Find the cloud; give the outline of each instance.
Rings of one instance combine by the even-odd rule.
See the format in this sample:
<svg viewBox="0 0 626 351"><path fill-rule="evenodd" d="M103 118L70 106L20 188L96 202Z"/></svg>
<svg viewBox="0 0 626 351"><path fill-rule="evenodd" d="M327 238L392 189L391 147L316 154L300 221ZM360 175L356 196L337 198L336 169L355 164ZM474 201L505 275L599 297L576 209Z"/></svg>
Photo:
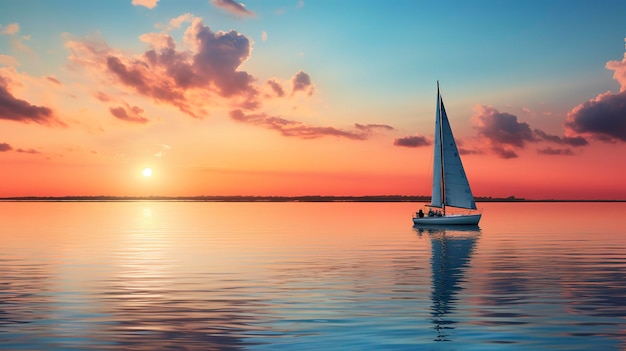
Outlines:
<svg viewBox="0 0 626 351"><path fill-rule="evenodd" d="M228 12L231 14L239 16L251 16L251 17L255 16L255 13L246 9L245 5L232 0L211 0L211 3L215 6Z"/></svg>
<svg viewBox="0 0 626 351"><path fill-rule="evenodd" d="M50 126L56 125L59 126L67 126L63 122L56 118L51 108L33 105L26 101L15 97L9 92L9 79L0 75L0 119L4 119L26 123L34 122L40 124Z"/></svg>
<svg viewBox="0 0 626 351"><path fill-rule="evenodd" d="M42 153L36 150L31 148L32 149L23 149L19 148L15 150L16 152L21 153L35 154L39 154Z"/></svg>
<svg viewBox="0 0 626 351"><path fill-rule="evenodd" d="M573 108L567 115L567 119L565 123L565 127L576 133L591 135L601 140L608 141L619 141L626 142L626 89L618 93L607 92L585 102Z"/></svg>
<svg viewBox="0 0 626 351"><path fill-rule="evenodd" d="M418 135L414 135L416 136L409 136L397 138L394 141L394 145L398 146L409 147L413 148L416 147L420 147L432 145L432 142L424 136Z"/></svg>
<svg viewBox="0 0 626 351"><path fill-rule="evenodd" d="M500 145L495 145L493 146L492 147L492 151L498 155L500 157L506 159L516 158L519 156L518 155L514 150L508 149L505 148Z"/></svg>
<svg viewBox="0 0 626 351"><path fill-rule="evenodd" d="M194 22L192 21L199 18L190 13L186 13L184 14L179 16L175 18L170 20L169 24L168 31L173 29L174 28L179 28L181 27L183 23L190 22L188 23Z"/></svg>
<svg viewBox="0 0 626 351"><path fill-rule="evenodd" d="M617 61L613 60L607 62L605 66L609 70L613 70L614 72L613 78L620 84L620 92L626 91L626 52L624 55L621 61ZM626 37L625 40L626 42Z"/></svg>
<svg viewBox="0 0 626 351"><path fill-rule="evenodd" d="M173 148L169 145L163 144L160 145L160 150L156 153L153 155L156 157L162 157L165 153L167 151Z"/></svg>
<svg viewBox="0 0 626 351"><path fill-rule="evenodd" d="M56 77L52 76L48 76L44 78L47 79L49 81L58 85L61 85L62 84Z"/></svg>
<svg viewBox="0 0 626 351"><path fill-rule="evenodd" d="M584 146L588 145L588 141L584 137L580 136L573 136L575 137L565 136L561 137L556 135L550 135L543 131L538 129L534 129L534 134L538 137L546 141L551 142L562 145L577 146Z"/></svg>
<svg viewBox="0 0 626 351"><path fill-rule="evenodd" d="M13 150L13 149L9 144L5 143L0 143L0 152L4 152Z"/></svg>
<svg viewBox="0 0 626 351"><path fill-rule="evenodd" d="M149 9L152 9L157 6L157 4L159 0L132 0L132 5L137 6L143 6Z"/></svg>
<svg viewBox="0 0 626 351"><path fill-rule="evenodd" d="M268 35L266 31L262 31L261 36L262 41L265 42L268 40Z"/></svg>
<svg viewBox="0 0 626 351"><path fill-rule="evenodd" d="M228 32L214 32L196 17L184 33L184 41L189 50L179 51L172 37L165 33L153 33L140 37L152 47L139 56L128 56L111 49L102 40L92 40L70 41L65 44L71 52L70 59L74 64L94 70L104 79L113 79L113 83L133 90L158 102L163 102L176 106L183 112L193 117L202 117L207 115L205 108L209 103L215 105L225 102L231 106L252 109L260 107L259 94L253 75L238 69L251 55L251 43L247 37L232 30Z"/></svg>
<svg viewBox="0 0 626 351"><path fill-rule="evenodd" d="M498 111L494 108L490 106L479 106L475 109L475 113L471 121L478 130L480 135L493 142L500 145L507 145L522 148L526 142L537 141L528 123L523 122L519 122L516 116L508 113Z"/></svg>
<svg viewBox="0 0 626 351"><path fill-rule="evenodd" d="M303 91L309 95L313 95L314 88L311 82L310 76L306 73L300 70L293 76L291 80L292 84L292 94L293 94L299 91Z"/></svg>
<svg viewBox="0 0 626 351"><path fill-rule="evenodd" d="M383 124L368 124L362 125L364 124L355 123L354 126L356 129L361 131L365 133L372 133L376 130L380 129L381 130L388 130L390 131L396 129L391 126Z"/></svg>
<svg viewBox="0 0 626 351"><path fill-rule="evenodd" d="M0 31L1 34L11 35L15 35L16 34L20 31L20 27L18 23L10 23L1 30L3 31Z"/></svg>
<svg viewBox="0 0 626 351"><path fill-rule="evenodd" d="M14 57L7 55L0 54L0 65L15 67L19 66L19 61Z"/></svg>
<svg viewBox="0 0 626 351"><path fill-rule="evenodd" d="M234 120L240 122L258 126L280 132L283 136L290 137L297 137L303 139L313 139L328 136L332 136L354 140L365 140L370 136L373 129L383 128L388 129L393 127L381 125L368 125L366 126L355 124L355 131L348 131L339 129L332 127L328 127L308 126L299 121L289 120L281 117L271 116L264 113L250 114L246 114L241 110L234 110L230 112L230 117Z"/></svg>
<svg viewBox="0 0 626 351"><path fill-rule="evenodd" d="M20 153L36 154L40 154L41 152L31 148L32 149L21 149L23 148L13 149L9 144L5 143L0 143L0 152L4 152L13 151Z"/></svg>
<svg viewBox="0 0 626 351"><path fill-rule="evenodd" d="M472 117L472 124L478 131L479 138L486 142L491 150L499 156L506 159L519 157L515 149L523 149L527 143L534 143L545 142L576 147L585 146L589 144L583 136L560 136L549 134L539 129L532 129L528 123L519 121L517 116L505 112L501 112L490 106L476 106L475 113ZM556 155L557 154L566 155L566 152L557 153L552 148L544 148L542 154Z"/></svg>
<svg viewBox="0 0 626 351"><path fill-rule="evenodd" d="M269 79L266 83L277 97L282 97L286 95L282 86L278 81L274 79Z"/></svg>
<svg viewBox="0 0 626 351"><path fill-rule="evenodd" d="M20 25L17 23L10 23L0 31L0 34L6 35L10 36L10 41L13 48L18 51L26 53L34 57L37 56L34 50L25 44L24 41L28 40L32 37L29 35L22 35L21 37L17 35L20 31ZM0 28L2 27L0 24Z"/></svg>
<svg viewBox="0 0 626 351"><path fill-rule="evenodd" d="M561 155L570 156L574 155L574 153L571 149L567 148L563 149L555 149L551 147L548 146L548 147L536 150L539 154L548 155Z"/></svg>
<svg viewBox="0 0 626 351"><path fill-rule="evenodd" d="M117 118L124 121L135 123L146 124L149 120L143 116L144 110L139 107L135 106L129 106L127 103L125 107L121 106L115 107L110 108L110 113Z"/></svg>
<svg viewBox="0 0 626 351"><path fill-rule="evenodd" d="M584 134L592 136L600 140L609 141L619 141L626 142L626 52L621 61L610 61L606 63L605 68L615 71L613 77L620 85L620 90L617 94L608 91L578 105L568 112L565 127L570 131L574 133Z"/></svg>
<svg viewBox="0 0 626 351"><path fill-rule="evenodd" d="M112 97L107 94L103 92L96 92L94 95L95 98L102 102L110 102L114 100Z"/></svg>

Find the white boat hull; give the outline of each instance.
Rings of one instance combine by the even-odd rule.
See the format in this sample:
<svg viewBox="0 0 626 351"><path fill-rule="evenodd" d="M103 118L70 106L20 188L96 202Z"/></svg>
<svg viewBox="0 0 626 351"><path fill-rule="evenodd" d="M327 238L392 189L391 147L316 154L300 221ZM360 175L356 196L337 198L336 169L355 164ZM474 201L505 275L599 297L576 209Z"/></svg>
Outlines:
<svg viewBox="0 0 626 351"><path fill-rule="evenodd" d="M480 213L476 214L458 214L442 216L421 217L413 217L413 223L416 225L478 225L478 224L482 215L483 214Z"/></svg>

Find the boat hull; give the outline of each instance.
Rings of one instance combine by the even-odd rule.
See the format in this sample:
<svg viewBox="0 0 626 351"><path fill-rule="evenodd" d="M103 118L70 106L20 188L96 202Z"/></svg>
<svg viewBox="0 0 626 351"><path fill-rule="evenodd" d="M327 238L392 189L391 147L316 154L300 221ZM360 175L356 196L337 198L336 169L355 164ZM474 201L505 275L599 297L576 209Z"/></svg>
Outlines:
<svg viewBox="0 0 626 351"><path fill-rule="evenodd" d="M477 214L468 214L448 215L444 216L422 217L413 217L413 221L414 225L478 225L482 215L481 213Z"/></svg>

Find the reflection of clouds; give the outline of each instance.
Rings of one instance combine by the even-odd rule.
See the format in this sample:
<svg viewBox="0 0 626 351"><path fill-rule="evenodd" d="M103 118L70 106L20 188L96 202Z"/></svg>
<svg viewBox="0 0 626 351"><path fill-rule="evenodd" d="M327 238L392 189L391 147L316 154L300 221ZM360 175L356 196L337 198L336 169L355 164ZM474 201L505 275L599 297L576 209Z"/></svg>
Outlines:
<svg viewBox="0 0 626 351"><path fill-rule="evenodd" d="M457 295L464 289L462 285L465 280L464 276L471 259L480 231L478 226L461 226L459 227L414 227L419 235L426 233L430 236L432 255L431 259L432 279L431 301L432 299L431 311L432 321L437 334L435 341L449 341L449 333L457 322L452 319L456 309Z"/></svg>
<svg viewBox="0 0 626 351"><path fill-rule="evenodd" d="M0 349L17 349L26 344L31 348L42 347L46 346L47 335L59 328L47 322L53 319L56 311L54 299L52 295L51 278L52 273L49 265L43 263L25 262L20 260L0 259Z"/></svg>
<svg viewBox="0 0 626 351"><path fill-rule="evenodd" d="M626 291L623 284L626 280L626 269L624 265L623 252L618 248L612 249L607 247L602 257L596 257L592 260L582 254L567 255L567 261L561 263L562 267L567 267L565 271L560 272L561 276L560 283L571 313L577 313L597 317L613 317L622 318L626 317Z"/></svg>

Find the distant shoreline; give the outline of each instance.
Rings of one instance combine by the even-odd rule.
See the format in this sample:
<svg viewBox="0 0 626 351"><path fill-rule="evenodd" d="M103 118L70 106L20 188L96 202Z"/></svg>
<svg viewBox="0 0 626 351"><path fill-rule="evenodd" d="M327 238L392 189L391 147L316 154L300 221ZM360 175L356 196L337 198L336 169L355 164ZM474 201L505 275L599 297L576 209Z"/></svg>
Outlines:
<svg viewBox="0 0 626 351"><path fill-rule="evenodd" d="M0 202L108 202L141 201L160 201L183 202L426 202L430 201L430 197L424 196L380 195L378 196L73 196L51 197L28 196L0 198ZM479 202L626 202L626 200L604 199L588 200L582 199L574 200L552 199L527 199L511 196L504 198L482 197L476 197L474 201Z"/></svg>

